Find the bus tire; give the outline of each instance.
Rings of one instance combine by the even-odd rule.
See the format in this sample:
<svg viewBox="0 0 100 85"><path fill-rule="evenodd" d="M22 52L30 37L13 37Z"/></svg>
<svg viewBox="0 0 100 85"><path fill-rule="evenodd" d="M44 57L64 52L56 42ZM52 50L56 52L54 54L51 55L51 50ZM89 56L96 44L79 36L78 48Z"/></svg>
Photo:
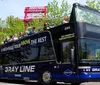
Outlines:
<svg viewBox="0 0 100 85"><path fill-rule="evenodd" d="M52 75L50 71L46 69L43 69L40 73L39 79L39 83L43 85L55 85L57 83L52 82Z"/></svg>

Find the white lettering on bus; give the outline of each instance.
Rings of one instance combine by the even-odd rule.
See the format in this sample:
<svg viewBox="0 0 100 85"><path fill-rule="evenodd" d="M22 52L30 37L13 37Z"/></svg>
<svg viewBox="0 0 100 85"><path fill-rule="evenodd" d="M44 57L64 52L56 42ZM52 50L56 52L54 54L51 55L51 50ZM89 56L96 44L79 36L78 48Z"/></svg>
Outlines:
<svg viewBox="0 0 100 85"><path fill-rule="evenodd" d="M5 67L5 72L11 72L9 73L14 72L34 72L35 66L36 65L31 65L27 66L11 66Z"/></svg>
<svg viewBox="0 0 100 85"><path fill-rule="evenodd" d="M94 68L91 70L95 72L96 70L96 72L100 71L100 68Z"/></svg>
<svg viewBox="0 0 100 85"><path fill-rule="evenodd" d="M10 47L3 47L5 48L1 49L1 52L9 50L13 50L14 49L13 46L8 46Z"/></svg>
<svg viewBox="0 0 100 85"><path fill-rule="evenodd" d="M33 39L35 40L31 40L31 46L33 44L37 44L37 39Z"/></svg>
<svg viewBox="0 0 100 85"><path fill-rule="evenodd" d="M38 38L38 43L46 42L47 36L43 36L45 37Z"/></svg>
<svg viewBox="0 0 100 85"><path fill-rule="evenodd" d="M22 46L20 44L16 44L15 43L14 48L20 48Z"/></svg>
<svg viewBox="0 0 100 85"><path fill-rule="evenodd" d="M34 72L34 67L36 66L32 65L30 66L21 66L20 68L20 72Z"/></svg>
<svg viewBox="0 0 100 85"><path fill-rule="evenodd" d="M10 67L5 67L5 72L17 72L19 67L20 66L12 66L14 67L8 66Z"/></svg>

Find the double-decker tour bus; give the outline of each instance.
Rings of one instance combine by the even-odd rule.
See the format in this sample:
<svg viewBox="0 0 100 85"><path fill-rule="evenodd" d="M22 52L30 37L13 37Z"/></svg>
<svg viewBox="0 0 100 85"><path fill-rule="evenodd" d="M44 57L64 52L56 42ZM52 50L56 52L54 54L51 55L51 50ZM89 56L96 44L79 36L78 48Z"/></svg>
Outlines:
<svg viewBox="0 0 100 85"><path fill-rule="evenodd" d="M28 36L25 37L15 41L9 42L0 46L0 78L7 79L12 79L31 80L36 80L43 85L49 85L54 84L57 82L65 82L70 83L73 85L78 85L83 82L94 81L100 81L100 12L96 10L90 8L86 6L81 5L77 3L76 2L73 6L71 14L69 23L60 25L50 29L47 31L42 32Z"/></svg>

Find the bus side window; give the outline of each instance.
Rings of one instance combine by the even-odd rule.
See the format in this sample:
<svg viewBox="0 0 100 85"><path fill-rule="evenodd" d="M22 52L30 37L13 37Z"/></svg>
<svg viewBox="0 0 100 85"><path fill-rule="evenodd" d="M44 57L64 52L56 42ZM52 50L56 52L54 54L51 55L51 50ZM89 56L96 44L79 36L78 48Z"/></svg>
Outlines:
<svg viewBox="0 0 100 85"><path fill-rule="evenodd" d="M40 46L41 47L40 54L40 59L41 61L46 60L54 60L55 58L52 45L50 44L52 43L47 43Z"/></svg>
<svg viewBox="0 0 100 85"><path fill-rule="evenodd" d="M0 64L14 64L19 62L19 57L21 57L17 55L19 54L16 55L16 52L7 52L9 53L5 53L1 55L0 59L0 61L1 59Z"/></svg>
<svg viewBox="0 0 100 85"><path fill-rule="evenodd" d="M38 55L38 47L29 47L31 48L27 48L22 51L21 54L23 57L22 59L21 57L21 62L29 62L38 61L39 60Z"/></svg>
<svg viewBox="0 0 100 85"><path fill-rule="evenodd" d="M73 46L73 41L68 41L70 42L63 42L62 45L63 55L62 59L62 63L71 63L71 62L72 57L71 59L72 55L74 58L74 53L73 54L72 51L73 48L74 50ZM73 53L74 51L73 49Z"/></svg>

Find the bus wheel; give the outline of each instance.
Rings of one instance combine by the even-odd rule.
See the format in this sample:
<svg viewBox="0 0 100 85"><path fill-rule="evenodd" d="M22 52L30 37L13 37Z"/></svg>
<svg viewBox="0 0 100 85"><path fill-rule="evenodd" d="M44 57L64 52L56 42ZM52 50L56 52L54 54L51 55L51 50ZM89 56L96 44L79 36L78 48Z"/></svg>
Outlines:
<svg viewBox="0 0 100 85"><path fill-rule="evenodd" d="M39 81L42 85L52 85L53 84L52 80L52 76L51 72L45 69L46 70L43 70L40 72Z"/></svg>

